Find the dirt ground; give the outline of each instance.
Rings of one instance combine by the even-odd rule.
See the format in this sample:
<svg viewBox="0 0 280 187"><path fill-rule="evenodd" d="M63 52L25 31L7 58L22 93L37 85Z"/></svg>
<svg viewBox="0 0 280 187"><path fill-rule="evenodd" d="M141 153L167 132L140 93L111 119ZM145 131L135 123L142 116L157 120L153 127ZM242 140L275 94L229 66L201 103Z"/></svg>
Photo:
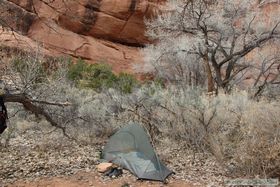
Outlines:
<svg viewBox="0 0 280 187"><path fill-rule="evenodd" d="M167 185L160 182L144 181L135 180L135 178L131 177L122 177L115 179L111 179L102 177L101 174L96 173L92 173L80 172L81 173L71 176L67 176L48 178L44 178L36 179L32 181L18 181L12 184L5 185L5 187L108 187L106 186L115 187L159 187L163 186L174 187L194 187L197 185L191 185L184 181L179 181L171 178Z"/></svg>
<svg viewBox="0 0 280 187"><path fill-rule="evenodd" d="M168 144L168 142L158 146L156 151L164 164L176 174L168 177L168 184L165 185L159 182L139 181L127 170L123 170L124 174L120 178L112 179L104 176L97 172L96 167L100 162L100 151L105 143L103 142L95 144L77 144L53 133L54 134L43 136L40 129L37 131L36 129L26 131L10 139L8 147L0 147L0 187L103 187L107 186L118 187L158 187L162 186L181 187L207 186L212 187L224 186L225 172L211 155L203 154L196 154L195 156L185 148L180 145Z"/></svg>

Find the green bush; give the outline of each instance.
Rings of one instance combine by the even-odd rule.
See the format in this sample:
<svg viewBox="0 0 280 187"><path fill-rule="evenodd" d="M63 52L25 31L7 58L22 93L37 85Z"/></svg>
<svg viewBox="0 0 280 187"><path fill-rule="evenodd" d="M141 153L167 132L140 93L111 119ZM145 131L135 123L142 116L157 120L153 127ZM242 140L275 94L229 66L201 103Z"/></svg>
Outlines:
<svg viewBox="0 0 280 187"><path fill-rule="evenodd" d="M101 91L104 87L106 89L110 88L114 88L124 93L131 93L133 89L137 84L137 80L132 75L125 73L120 73L119 75L115 75L112 71L111 67L106 64L88 64L82 60L80 58L77 63L73 64L70 64L69 69L68 75L69 79L74 80L78 87L79 86L85 88L91 88L97 91Z"/></svg>
<svg viewBox="0 0 280 187"><path fill-rule="evenodd" d="M86 66L87 66L85 62L82 60L80 58L76 64L74 64L70 61L69 63L68 78L75 81L82 79L83 77L82 75L85 70L86 70Z"/></svg>
<svg viewBox="0 0 280 187"><path fill-rule="evenodd" d="M133 89L138 83L134 76L126 73L120 73L117 78L117 89L124 93L132 93Z"/></svg>
<svg viewBox="0 0 280 187"><path fill-rule="evenodd" d="M89 65L85 72L83 73L85 74L84 76L87 81L88 79L87 85L83 85L86 87L92 88L98 91L99 91L103 88L109 88L113 87L113 86L116 81L116 75L113 74L111 69L108 65L102 64L92 64L94 65Z"/></svg>

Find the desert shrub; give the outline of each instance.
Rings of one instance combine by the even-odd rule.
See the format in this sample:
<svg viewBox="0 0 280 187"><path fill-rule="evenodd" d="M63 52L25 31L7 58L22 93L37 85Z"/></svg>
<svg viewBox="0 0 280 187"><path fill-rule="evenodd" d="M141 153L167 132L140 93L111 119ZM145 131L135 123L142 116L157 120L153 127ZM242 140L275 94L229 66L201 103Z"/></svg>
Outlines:
<svg viewBox="0 0 280 187"><path fill-rule="evenodd" d="M216 96L205 95L205 89L198 87L190 87L174 85L162 86L156 82L135 87L136 81L133 77L127 74L114 75L109 68L102 65L88 65L81 62L71 66L69 71L62 66L58 69L54 76L50 75L42 82L31 81L41 72L29 75L30 71L22 71L19 80L24 81L19 85L36 85L31 88L27 86L18 88L37 101L35 106L40 106L59 124L60 128L54 126L54 131L60 130L79 141L93 143L97 138L109 136L120 126L132 121L142 124L147 130L155 144L167 141L182 145L195 153L200 152L212 153L222 165L238 175L249 175L274 176L279 175L280 156L280 146L279 142L280 136L279 126L280 122L280 107L279 100L268 100L262 97L257 100L252 99L246 91L235 91L230 94L220 94ZM100 90L88 89L88 85L76 87L65 77L67 72L68 77L80 84L80 81L98 82L99 86L90 88L100 88ZM70 102L71 106L47 105L51 103L60 102L58 103ZM38 64L33 60L29 67ZM104 84L109 85L106 89L101 89Z"/></svg>
<svg viewBox="0 0 280 187"><path fill-rule="evenodd" d="M272 176L279 173L279 155L280 151L279 140L280 137L279 128L280 121L279 116L280 106L278 101L270 102L264 99L258 101L251 99L247 92L236 91L231 94L220 94L214 98L203 94L203 90L198 88L194 89L171 86L165 89L154 84L143 86L132 93L128 95L122 95L115 91L109 92L103 95L106 107L110 108L109 103L113 103L115 107L121 109L114 118L114 124L124 124L130 121L140 122L148 131L154 143L159 143L166 140L173 142L182 144L195 153L200 152L208 152L215 156L218 161L225 167L237 175L251 175Z"/></svg>
<svg viewBox="0 0 280 187"><path fill-rule="evenodd" d="M117 77L117 82L115 88L119 90L124 93L132 93L134 87L136 87L138 83L134 76L126 73L120 73Z"/></svg>
<svg viewBox="0 0 280 187"><path fill-rule="evenodd" d="M92 88L99 91L104 87L104 88L108 88L113 87L117 79L116 75L113 74L111 69L109 66L102 64L95 64L97 65L92 65L86 73L86 80L88 80L85 84L81 84L86 87Z"/></svg>
<svg viewBox="0 0 280 187"><path fill-rule="evenodd" d="M68 77L76 82L80 86L86 88L92 88L99 91L104 87L108 88L113 86L114 82L116 81L116 77L109 66L105 64L88 64L84 61L82 60L78 60L78 62L70 65L69 70Z"/></svg>
<svg viewBox="0 0 280 187"><path fill-rule="evenodd" d="M68 78L75 81L79 80L83 78L83 72L86 71L87 67L87 65L83 60L79 59L78 60L76 64L72 64L71 60L69 63Z"/></svg>
<svg viewBox="0 0 280 187"><path fill-rule="evenodd" d="M133 77L135 76L125 73L120 73L119 75L115 75L112 71L111 67L109 65L103 64L88 64L82 60L78 60L78 62L70 65L69 70L68 77L76 82L76 84L82 88L90 88L100 92L103 88L107 89L110 88L114 88L124 93L131 93L133 88L137 86L137 80Z"/></svg>
<svg viewBox="0 0 280 187"><path fill-rule="evenodd" d="M279 103L275 102L268 102L263 100L259 102L248 102L245 107L244 114L242 115L240 133L243 134L242 138L238 143L233 159L236 165L239 170L246 174L255 175L259 175L269 177L275 177L280 175L280 142L279 144L280 136L279 126L280 124L280 107Z"/></svg>
<svg viewBox="0 0 280 187"><path fill-rule="evenodd" d="M26 80L27 81L29 80L35 83L43 82L47 75L43 65L44 62L39 59L33 58L29 56L16 56L16 57L12 59L12 68L16 71L23 81L25 81L25 84L27 84ZM25 77L28 73L29 77Z"/></svg>
<svg viewBox="0 0 280 187"><path fill-rule="evenodd" d="M96 138L108 135L113 129L111 121L114 120L114 109L111 113L111 108L115 107L115 101L102 92L95 92L100 91L104 88L114 87L120 95L131 91L137 81L130 75L126 74L114 75L109 67L101 64L91 65L84 64L84 62L78 62L77 66L74 65L69 67L66 62L62 60L58 60L54 69L47 74L44 65L48 61L43 58L36 58L36 56L26 56L13 59L12 66L7 69L4 81L7 88L12 96L21 97L19 101L14 100L11 102L23 102L17 105L20 109L27 112L17 112L10 120L13 125L19 121L23 121L27 120L32 112L35 112L35 116L38 121L46 119L54 129L49 131L61 132L61 135L77 141L92 141ZM11 137L9 134L11 127L5 133L7 141ZM87 83L85 87L81 85L81 76ZM12 105L8 107L11 110L18 110ZM73 84L73 81L80 83L78 87ZM86 88L95 88L93 89L84 89ZM30 120L35 122L35 119Z"/></svg>

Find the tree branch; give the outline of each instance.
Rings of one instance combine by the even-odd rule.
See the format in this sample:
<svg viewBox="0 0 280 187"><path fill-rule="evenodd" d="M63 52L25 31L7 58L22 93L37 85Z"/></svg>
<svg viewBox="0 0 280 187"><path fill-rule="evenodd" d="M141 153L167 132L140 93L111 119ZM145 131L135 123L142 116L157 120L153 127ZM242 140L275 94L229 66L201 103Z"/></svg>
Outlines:
<svg viewBox="0 0 280 187"><path fill-rule="evenodd" d="M57 128L62 130L64 136L72 140L76 140L75 139L69 136L66 132L66 128L60 125L56 122L53 119L43 108L34 104L34 100L32 100L27 97L23 94L3 94L4 102L22 103L21 104L23 105L24 109L33 113L37 116L42 116L53 126ZM69 103L66 103L66 105L61 103L57 103L57 104L49 102L37 101L35 99L35 102L40 103L53 105L62 106L69 106Z"/></svg>

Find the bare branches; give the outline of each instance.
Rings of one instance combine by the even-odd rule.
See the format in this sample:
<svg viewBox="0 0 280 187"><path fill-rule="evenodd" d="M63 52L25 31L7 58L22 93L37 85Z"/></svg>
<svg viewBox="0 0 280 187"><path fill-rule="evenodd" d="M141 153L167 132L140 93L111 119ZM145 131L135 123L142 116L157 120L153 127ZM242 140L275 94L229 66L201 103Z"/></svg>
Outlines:
<svg viewBox="0 0 280 187"><path fill-rule="evenodd" d="M278 57L273 57L271 58L265 58L262 63L259 69L259 73L256 78L254 83L254 87L258 89L257 90L254 94L254 97L260 96L263 92L266 87L270 85L280 85L279 79L280 77L280 58Z"/></svg>
<svg viewBox="0 0 280 187"><path fill-rule="evenodd" d="M61 107L69 106L73 105L69 102L59 103L61 102L51 102L47 101L33 100L34 99L30 100L30 102L35 103L43 104L47 105L60 106Z"/></svg>
<svg viewBox="0 0 280 187"><path fill-rule="evenodd" d="M245 46L244 47L242 50L236 52L231 55L230 55L219 63L220 68L221 67L225 64L229 62L233 59L236 59L244 57L246 55L256 48L261 46L263 44L267 42L275 37L274 29L276 29L279 24L280 23L278 23L269 34L267 34L255 40L251 41L249 45Z"/></svg>
<svg viewBox="0 0 280 187"><path fill-rule="evenodd" d="M174 45L164 46L164 48L182 48L182 45L186 45L184 50L186 54L186 59L183 63L192 63L189 59L193 59L195 55L199 60L197 62L206 64L211 67L205 69L208 79L208 83L216 81L216 88L221 88L226 89L228 85L234 83L239 74L251 66L244 66L243 61L247 55L257 48L261 47L273 40L279 38L279 21L274 21L270 27L259 29L256 22L258 18L257 12L249 0L240 3L233 1L220 2L215 0L211 1L198 0L194 1L176 2L176 5L172 4L174 8L173 12L170 11L166 14L160 15L159 18L148 24L148 33L155 37L153 31L159 34L159 45L167 45L164 43L170 41L162 36L173 37L178 40ZM164 57L169 55L163 52ZM208 88L213 86L209 83ZM156 24L156 29L152 26ZM181 42L186 39L185 43Z"/></svg>
<svg viewBox="0 0 280 187"><path fill-rule="evenodd" d="M23 56L15 57L9 64L4 72L6 74L1 75L1 79L5 84L6 92L3 96L6 103L20 103L24 109L32 113L37 117L43 117L53 126L61 130L65 137L73 139L67 132L65 125L69 123L69 116L78 117L70 113L75 110L76 104L71 102L72 98L65 95L66 89L70 89L67 83L64 67L65 62L56 61L56 69L52 69L52 71L48 71L45 66L46 60L38 51L34 54L26 54Z"/></svg>
<svg viewBox="0 0 280 187"><path fill-rule="evenodd" d="M29 99L29 98L22 94L15 94L9 95L11 94L5 94L4 96L3 94L4 101L7 102L21 103L23 105L24 109L33 113L37 116L42 116L53 126L62 130L63 133L67 138L72 139L66 132L65 128L61 126L56 122L54 120L50 114L43 108L34 104L32 100ZM52 103L52 105L63 106L61 103L56 103L58 104ZM45 103L46 105L46 102Z"/></svg>

